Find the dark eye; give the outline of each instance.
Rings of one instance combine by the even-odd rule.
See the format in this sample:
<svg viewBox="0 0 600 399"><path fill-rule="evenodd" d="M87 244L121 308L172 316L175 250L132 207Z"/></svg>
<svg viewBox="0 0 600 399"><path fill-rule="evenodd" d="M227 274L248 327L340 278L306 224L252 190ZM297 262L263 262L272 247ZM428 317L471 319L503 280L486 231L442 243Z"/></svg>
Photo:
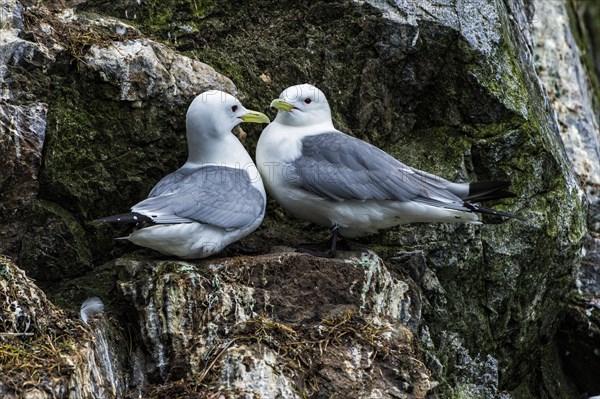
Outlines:
<svg viewBox="0 0 600 399"><path fill-rule="evenodd" d="M233 105L231 108L231 111L235 113L238 109L238 106L237 105Z"/></svg>
<svg viewBox="0 0 600 399"><path fill-rule="evenodd" d="M305 98L307 99L304 99L304 102L307 104L309 104L313 101L309 98Z"/></svg>

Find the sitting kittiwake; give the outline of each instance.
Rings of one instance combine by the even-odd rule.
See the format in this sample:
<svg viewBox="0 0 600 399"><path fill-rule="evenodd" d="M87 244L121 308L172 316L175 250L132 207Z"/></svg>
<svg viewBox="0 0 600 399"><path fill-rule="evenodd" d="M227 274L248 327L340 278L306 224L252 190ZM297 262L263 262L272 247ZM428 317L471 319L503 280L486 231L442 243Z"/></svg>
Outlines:
<svg viewBox="0 0 600 399"><path fill-rule="evenodd" d="M400 224L415 222L459 222L480 223L476 212L509 217L513 215L475 205L471 202L515 196L506 190L509 183L501 181L466 183L454 183L432 174L405 165L377 147L335 129L332 122L330 108L324 94L316 87L305 84L288 88L270 104L279 110L275 120L264 129L257 144L256 161L267 190L283 208L298 217L333 229L330 249L320 256L335 256L337 233L350 238L365 235Z"/></svg>
<svg viewBox="0 0 600 399"><path fill-rule="evenodd" d="M262 181L254 163L242 144L232 133L232 129L241 122L269 123L267 116L259 112L247 110L236 98L224 92L214 90L202 93L193 100L187 112L186 121L188 152L187 162L179 169L160 180L151 191L148 198L133 206L130 213L100 218L98 222L114 222L137 223L137 229L125 238L138 245L154 249L162 253L188 259L206 257L219 252L226 246L239 240L254 231L262 222L265 210L266 196Z"/></svg>

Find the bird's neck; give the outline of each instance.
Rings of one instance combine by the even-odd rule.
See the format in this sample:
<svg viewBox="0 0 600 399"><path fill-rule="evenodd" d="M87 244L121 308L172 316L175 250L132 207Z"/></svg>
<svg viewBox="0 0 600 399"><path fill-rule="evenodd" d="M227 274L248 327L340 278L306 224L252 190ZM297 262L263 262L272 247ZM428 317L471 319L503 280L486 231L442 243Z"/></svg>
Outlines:
<svg viewBox="0 0 600 399"><path fill-rule="evenodd" d="M188 158L185 166L193 167L207 164L211 164L243 169L254 163L239 140L232 134L228 134L220 137L210 139L194 137L188 137Z"/></svg>
<svg viewBox="0 0 600 399"><path fill-rule="evenodd" d="M333 125L331 121L326 121L309 125L302 125L300 126L292 124L285 123L275 120L272 124L280 125L277 130L286 134L291 134L300 136L300 137L313 135L320 134L328 132L337 131Z"/></svg>

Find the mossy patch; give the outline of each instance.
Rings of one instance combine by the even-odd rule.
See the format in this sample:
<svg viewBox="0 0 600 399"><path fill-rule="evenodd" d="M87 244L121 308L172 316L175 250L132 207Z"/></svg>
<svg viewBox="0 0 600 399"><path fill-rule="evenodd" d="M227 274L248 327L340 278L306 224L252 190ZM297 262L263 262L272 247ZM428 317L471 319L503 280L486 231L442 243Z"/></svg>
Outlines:
<svg viewBox="0 0 600 399"><path fill-rule="evenodd" d="M184 109L175 110L148 104L143 108L134 107L129 103L114 100L116 87L75 74L55 79L48 115L48 131L43 164L40 176L40 197L60 204L82 224L84 235L78 239L88 241L89 249L94 255L95 263L107 260L114 245L113 238L125 235L130 226L121 226L114 231L108 227L91 222L96 218L128 210L130 206L145 198L153 185L169 171L174 170L184 162L187 147L185 143Z"/></svg>
<svg viewBox="0 0 600 399"><path fill-rule="evenodd" d="M115 86L78 78L68 77L56 82L55 91L48 116L50 129L45 150L45 160L40 179L42 195L64 203L66 208L78 216L87 220L104 215L118 205L125 210L132 202L141 200L169 166L181 163L186 149L183 110L174 115L168 110L155 108L150 105L143 109L136 108L127 102L114 101ZM102 193L113 192L117 195L111 197L109 206Z"/></svg>

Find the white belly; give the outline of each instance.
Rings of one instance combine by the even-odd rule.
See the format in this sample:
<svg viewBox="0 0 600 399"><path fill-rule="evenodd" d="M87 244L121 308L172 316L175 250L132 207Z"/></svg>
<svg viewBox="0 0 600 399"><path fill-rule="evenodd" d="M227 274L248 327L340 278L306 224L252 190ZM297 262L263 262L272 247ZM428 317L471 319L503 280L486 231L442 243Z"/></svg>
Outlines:
<svg viewBox="0 0 600 399"><path fill-rule="evenodd" d="M164 224L159 224L143 228L134 232L127 237L134 244L153 249L167 255L172 255L186 259L195 259L204 258L219 253L228 245L241 239L249 234L256 229L262 220L262 218L253 225L244 229L227 230L219 227L198 223Z"/></svg>
<svg viewBox="0 0 600 399"><path fill-rule="evenodd" d="M387 229L397 225L416 222L465 222L478 223L477 214L439 208L413 202L383 201L372 200L364 201L351 200L339 201L327 200L310 193L295 188L282 190L276 188L269 191L282 207L297 217L327 227L331 227L335 224L339 225L341 235L350 238L376 233L380 230Z"/></svg>

